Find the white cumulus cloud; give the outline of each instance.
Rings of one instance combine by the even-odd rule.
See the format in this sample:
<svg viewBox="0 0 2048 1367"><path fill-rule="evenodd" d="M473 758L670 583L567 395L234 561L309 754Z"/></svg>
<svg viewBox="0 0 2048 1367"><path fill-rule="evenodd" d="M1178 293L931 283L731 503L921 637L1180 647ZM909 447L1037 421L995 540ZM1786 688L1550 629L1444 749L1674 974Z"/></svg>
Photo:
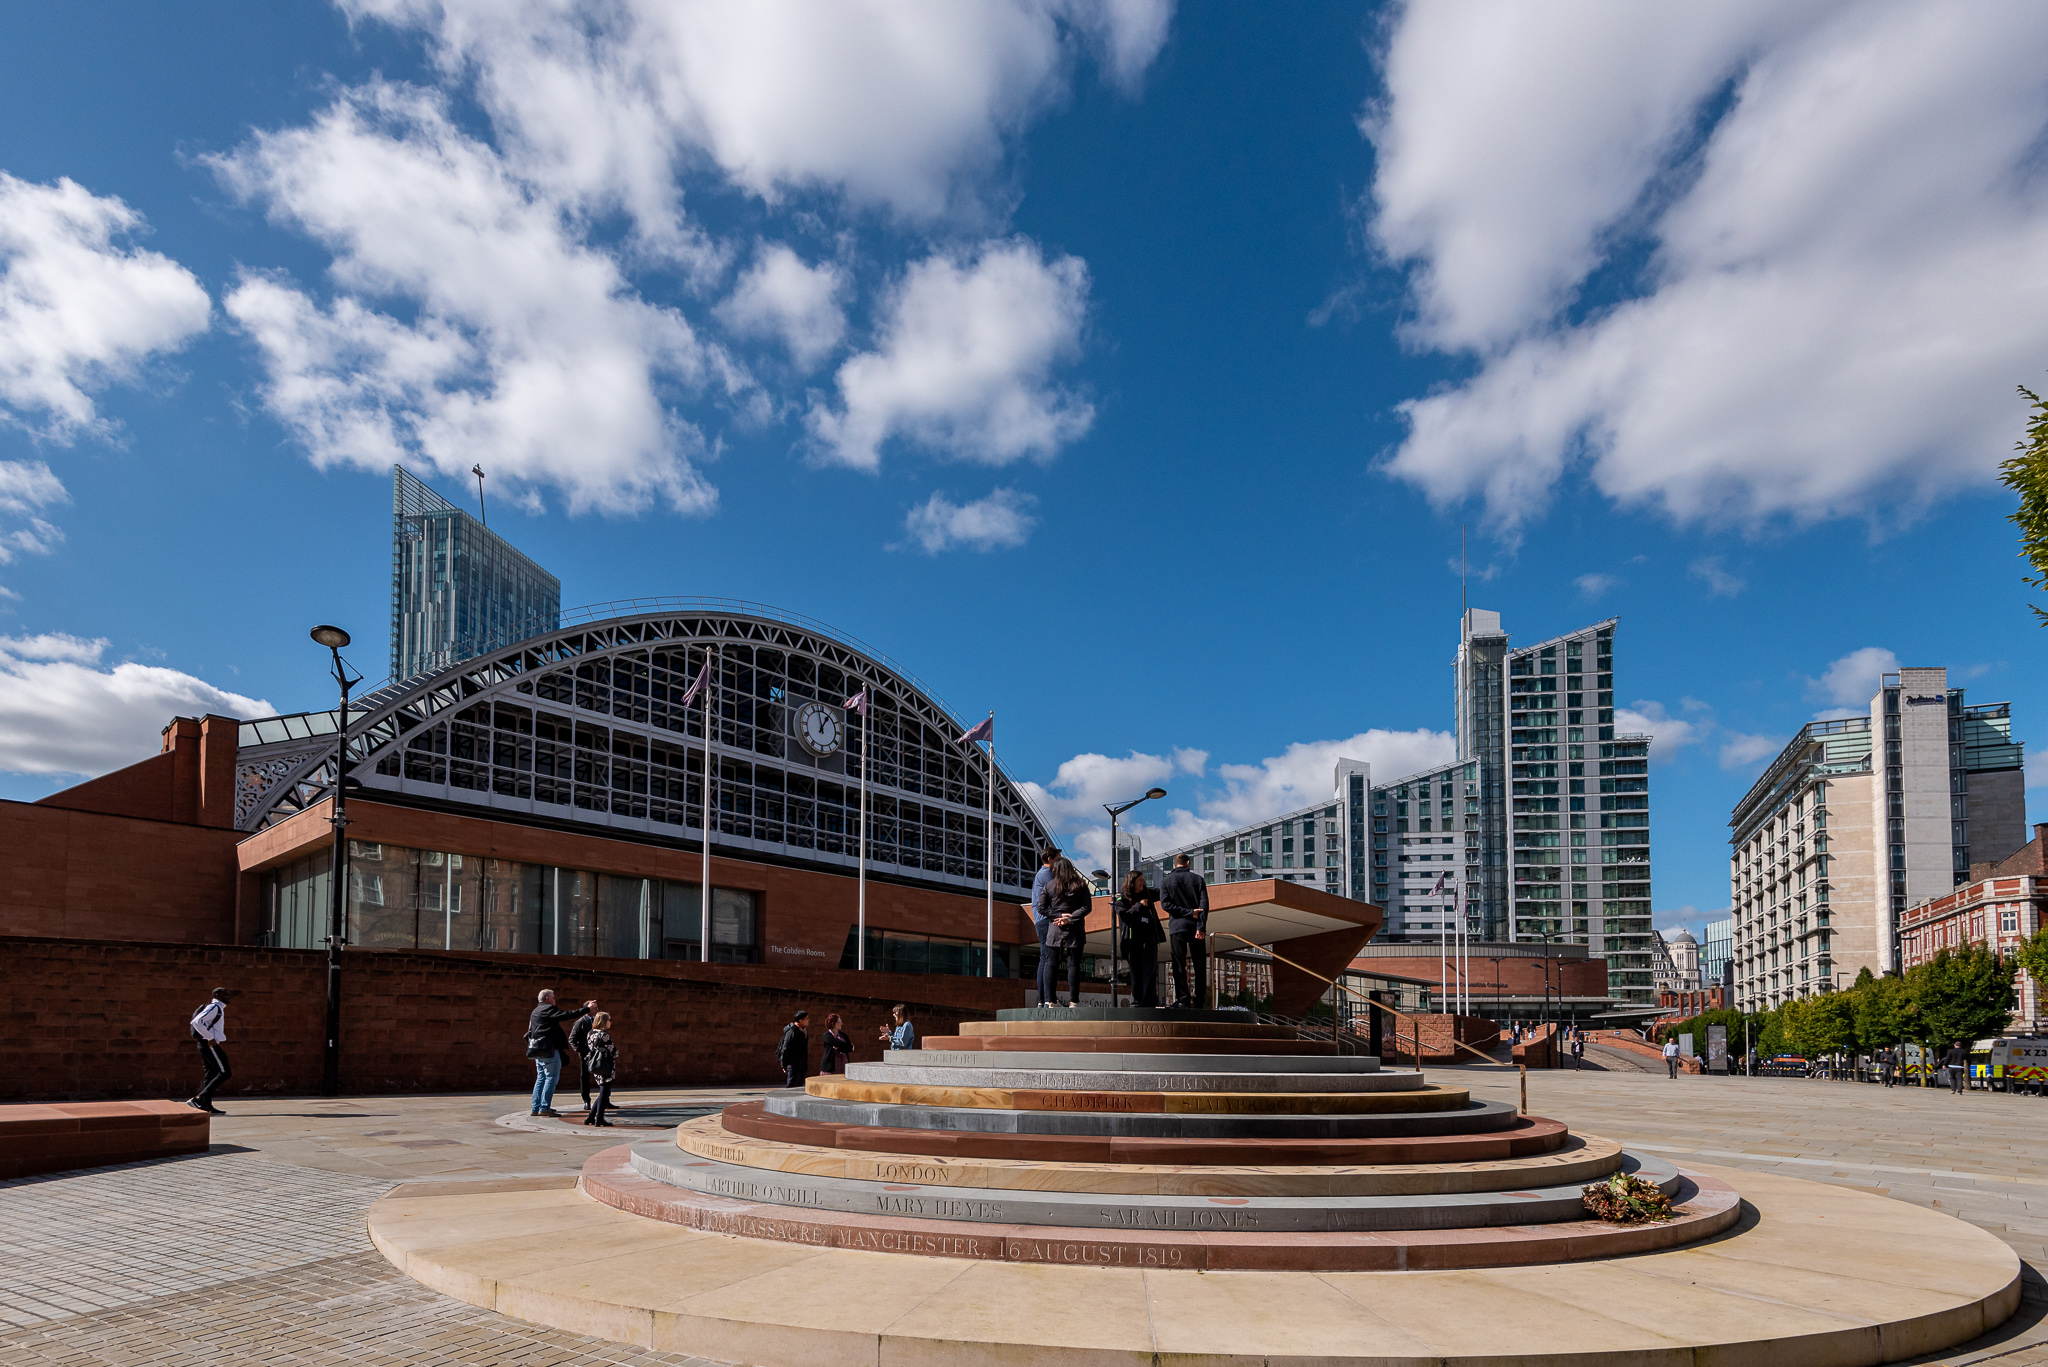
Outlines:
<svg viewBox="0 0 2048 1367"><path fill-rule="evenodd" d="M1406 6L1391 26L1383 57L1388 92L1361 124L1377 150L1371 227L1386 258L1410 270L1416 345L1474 357L1472 378L1401 406L1410 432L1386 467L1441 504L1477 496L1504 530L1540 512L1561 480L1578 470L1618 505L1657 508L1676 520L1749 525L1840 516L1907 517L1929 498L1990 483L2020 419L2014 385L2037 373L2048 350L2048 216L2037 159L2048 130L2048 10L2011 2L1960 9L1883 0L1860 6L1641 6L1625 0L1571 0L1539 9L1507 3Z"/></svg>
<svg viewBox="0 0 2048 1367"><path fill-rule="evenodd" d="M934 492L926 502L913 508L906 517L905 530L910 540L930 555L957 547L983 551L1020 546L1026 542L1037 520L1026 510L1036 501L1032 496L1007 488L998 488L985 497L963 505L953 503L942 493Z"/></svg>
<svg viewBox="0 0 2048 1367"><path fill-rule="evenodd" d="M97 196L67 177L47 186L0 173L0 417L47 439L68 441L82 431L105 430L91 395L112 383L133 379L149 358L180 349L209 326L212 304L193 273L160 253L123 245L121 240L146 230L144 218L118 198Z"/></svg>
<svg viewBox="0 0 2048 1367"><path fill-rule="evenodd" d="M1583 596L1589 599L1598 599L1622 583L1618 577L1610 574L1594 572L1578 576L1573 582Z"/></svg>
<svg viewBox="0 0 2048 1367"><path fill-rule="evenodd" d="M1842 715L1867 715L1870 702L1879 690L1881 674L1899 671L1900 665L1896 653L1884 648L1868 645L1833 661L1820 677L1807 679L1807 694L1811 700L1831 705L1831 709L1846 709Z"/></svg>
<svg viewBox="0 0 2048 1367"><path fill-rule="evenodd" d="M160 751L160 731L174 716L213 713L241 718L274 715L269 703L227 691L175 669L124 662L108 668L101 664L109 642L56 633L25 637L0 637L0 772L94 776L143 760Z"/></svg>
<svg viewBox="0 0 2048 1367"><path fill-rule="evenodd" d="M682 171L708 163L728 182L773 203L799 191L824 191L916 221L968 208L999 190L989 183L1008 137L1065 90L1073 56L1087 52L1117 88L1131 93L1164 43L1173 6L1166 0L997 0L967 6L943 0L760 0L740 5L699 0L342 0L347 12L424 32L451 77L474 75L479 95L524 173L564 195L630 213L645 240L701 257L702 235L682 216Z"/></svg>
<svg viewBox="0 0 2048 1367"><path fill-rule="evenodd" d="M814 405L808 422L823 459L861 469L879 469L883 443L898 437L943 456L995 465L1031 458L1046 459L1087 431L1093 420L1092 405L1052 383L1052 367L1078 353L1088 291L1086 264L1071 256L1046 261L1034 243L1013 239L984 244L974 256L935 255L913 264L885 306L875 348L850 357L837 371L838 405Z"/></svg>
<svg viewBox="0 0 2048 1367"><path fill-rule="evenodd" d="M1688 576L1705 584L1712 596L1735 597L1746 587L1746 581L1726 568L1724 556L1707 556L1693 561L1688 569Z"/></svg>
<svg viewBox="0 0 2048 1367"><path fill-rule="evenodd" d="M1722 769L1735 770L1748 768L1774 756L1781 751L1786 741L1785 737L1725 731L1718 758Z"/></svg>
<svg viewBox="0 0 2048 1367"><path fill-rule="evenodd" d="M1654 762L1669 762L1681 747L1700 742L1714 727L1711 717L1701 716L1690 719L1671 715L1663 703L1652 700L1637 700L1632 706L1615 709L1615 734L1640 734L1651 736L1650 756Z"/></svg>
<svg viewBox="0 0 2048 1367"><path fill-rule="evenodd" d="M1169 798L1137 808L1122 821L1153 852L1164 850L1332 798L1337 760L1345 757L1370 764L1374 783L1386 782L1453 759L1456 741L1450 734L1428 730L1394 731L1375 728L1345 739L1293 743L1280 753L1255 762L1219 765L1213 782L1206 782L1210 752L1180 748L1165 756L1138 752L1119 758L1084 753L1062 764L1049 785L1025 784L1039 810L1091 860L1088 867L1107 866L1109 826L1102 804L1130 800L1154 785L1168 788Z"/></svg>
<svg viewBox="0 0 2048 1367"><path fill-rule="evenodd" d="M781 340L799 369L808 373L838 348L846 330L846 317L840 301L848 286L845 272L830 262L810 267L791 249L783 244L763 245L751 267L741 275L731 294L716 309L719 318L735 335Z"/></svg>
<svg viewBox="0 0 2048 1367"><path fill-rule="evenodd" d="M461 476L482 455L494 478L561 490L572 511L632 512L660 502L682 513L707 510L716 496L691 462L702 436L666 409L662 393L671 385L738 393L748 382L722 354L700 342L681 315L632 294L615 259L580 242L558 208L512 176L493 151L456 128L438 96L407 86L377 85L346 92L306 127L259 135L213 164L229 186L332 250L336 299L325 307L283 277L245 274L225 308L258 346L267 374L263 401L319 463L380 470L399 462Z"/></svg>

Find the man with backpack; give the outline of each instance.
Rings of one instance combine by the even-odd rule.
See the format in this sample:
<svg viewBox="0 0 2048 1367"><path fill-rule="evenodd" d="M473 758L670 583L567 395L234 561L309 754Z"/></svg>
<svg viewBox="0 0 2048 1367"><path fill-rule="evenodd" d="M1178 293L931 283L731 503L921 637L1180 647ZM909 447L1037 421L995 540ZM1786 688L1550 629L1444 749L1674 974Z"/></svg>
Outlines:
<svg viewBox="0 0 2048 1367"><path fill-rule="evenodd" d="M809 1012L799 1009L785 1028L776 1050L776 1059L785 1071L785 1088L799 1088L803 1086L808 1060L808 1038L805 1024Z"/></svg>
<svg viewBox="0 0 2048 1367"><path fill-rule="evenodd" d="M569 1047L560 1022L588 1015L597 1005L593 999L574 1011L556 1006L556 993L552 990L542 990L538 995L539 1003L530 1015L526 1038L527 1056L535 1062L536 1075L532 1097L531 1115L552 1118L560 1118L553 1107L553 1096L559 1080L562 1052Z"/></svg>
<svg viewBox="0 0 2048 1367"><path fill-rule="evenodd" d="M190 1018L189 1030L197 1045L203 1072L202 1088L184 1103L210 1115L224 1114L212 1105L213 1095L232 1075L225 1049L225 1009L232 992L222 986L212 990L210 1000Z"/></svg>

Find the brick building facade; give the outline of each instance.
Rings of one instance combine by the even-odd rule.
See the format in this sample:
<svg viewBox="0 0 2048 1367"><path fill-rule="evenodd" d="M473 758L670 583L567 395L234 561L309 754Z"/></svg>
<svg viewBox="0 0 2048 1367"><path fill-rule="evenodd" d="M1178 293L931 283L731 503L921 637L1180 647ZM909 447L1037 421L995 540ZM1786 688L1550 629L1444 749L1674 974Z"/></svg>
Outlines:
<svg viewBox="0 0 2048 1367"><path fill-rule="evenodd" d="M1907 909L1902 926L1902 966L1909 969L1931 960L1940 952L1971 945L1988 946L2003 956L2040 929L2048 915L2048 824L2037 824L2032 841L2004 860L1971 866L1970 881L1941 896L1919 902ZM2038 1027L2042 1014L2039 989L2027 973L2015 970L2016 1004L2014 1020L2031 1028Z"/></svg>

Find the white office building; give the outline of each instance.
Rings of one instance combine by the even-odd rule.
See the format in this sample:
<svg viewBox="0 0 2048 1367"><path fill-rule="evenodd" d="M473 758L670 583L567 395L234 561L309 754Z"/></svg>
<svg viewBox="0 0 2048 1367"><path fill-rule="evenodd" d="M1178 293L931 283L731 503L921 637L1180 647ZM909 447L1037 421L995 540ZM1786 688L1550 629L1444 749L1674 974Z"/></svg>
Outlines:
<svg viewBox="0 0 2048 1367"><path fill-rule="evenodd" d="M1302 883L1336 896L1368 900L1364 853L1365 811L1370 783L1369 766L1359 760L1339 759L1331 798L1227 833L1144 858L1140 864L1156 887L1179 853L1189 854L1192 867L1211 883L1272 879Z"/></svg>
<svg viewBox="0 0 2048 1367"><path fill-rule="evenodd" d="M1744 1010L1767 1010L1787 1000L1848 985L1864 967L1881 974L1900 966L1899 926L1907 908L1968 881L1971 864L2001 860L2027 843L2022 745L2012 739L2009 703L1967 705L1963 688L1949 688L1945 668L1929 667L1884 674L1867 714L1816 721L1802 728L1735 807L1729 820L1735 1002Z"/></svg>

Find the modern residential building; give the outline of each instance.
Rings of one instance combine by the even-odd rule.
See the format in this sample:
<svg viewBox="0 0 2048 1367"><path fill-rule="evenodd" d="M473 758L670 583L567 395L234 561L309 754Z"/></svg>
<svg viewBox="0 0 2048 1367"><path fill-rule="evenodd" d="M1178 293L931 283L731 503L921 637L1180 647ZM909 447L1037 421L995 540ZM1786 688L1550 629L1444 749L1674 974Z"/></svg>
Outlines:
<svg viewBox="0 0 2048 1367"><path fill-rule="evenodd" d="M2026 838L2022 744L2012 739L2009 703L1967 705L1963 688L1949 688L1945 667L1885 673L1867 714L1816 721L1801 729L1732 811L1730 864L1735 998L1743 1010L1766 1010L1790 999L1845 985L1865 966L1880 974L1902 966L1901 934L1908 906L1945 895L1971 879L1972 863L1996 863L2020 848Z"/></svg>
<svg viewBox="0 0 2048 1367"><path fill-rule="evenodd" d="M1987 945L2004 956L2039 930L2048 916L2048 824L2034 826L2034 840L2002 862L1973 864L1968 881L1944 895L1917 903L1907 910L1901 931L1901 964L1907 970L1932 959L1941 951ZM2024 970L2015 970L2015 1021L2030 1033L2039 1033L2043 1006L2038 985Z"/></svg>
<svg viewBox="0 0 2048 1367"><path fill-rule="evenodd" d="M1459 761L1476 762L1476 809L1460 815L1467 837L1463 853L1472 887L1465 900L1473 932L1489 940L1582 943L1607 960L1609 993L1641 1007L1654 1005L1648 760L1650 736L1616 731L1614 641L1618 619L1610 618L1528 646L1513 647L1497 613L1473 608L1465 614L1454 668Z"/></svg>
<svg viewBox="0 0 2048 1367"><path fill-rule="evenodd" d="M1707 923L1701 943L1700 960L1700 977L1702 987L1726 986L1733 955L1733 918L1729 917Z"/></svg>
<svg viewBox="0 0 2048 1367"><path fill-rule="evenodd" d="M559 581L486 527L401 468L394 466L390 672L393 681L447 667L507 644L553 630L561 618L561 593Z"/></svg>
<svg viewBox="0 0 2048 1367"><path fill-rule="evenodd" d="M1188 853L1192 867L1212 883L1272 879L1309 885L1327 893L1359 901L1367 901L1364 847L1369 766L1359 760L1340 759L1336 765L1332 798L1224 834L1141 858L1138 864L1156 887L1179 854ZM1118 873L1127 867L1119 850Z"/></svg>
<svg viewBox="0 0 2048 1367"><path fill-rule="evenodd" d="M1479 824L1481 819L1480 766L1476 760L1460 760L1372 788L1372 899L1386 909L1381 940L1393 943L1416 939L1433 941L1456 930L1460 901L1466 908L1468 933L1477 937L1484 922L1475 903L1481 885Z"/></svg>

